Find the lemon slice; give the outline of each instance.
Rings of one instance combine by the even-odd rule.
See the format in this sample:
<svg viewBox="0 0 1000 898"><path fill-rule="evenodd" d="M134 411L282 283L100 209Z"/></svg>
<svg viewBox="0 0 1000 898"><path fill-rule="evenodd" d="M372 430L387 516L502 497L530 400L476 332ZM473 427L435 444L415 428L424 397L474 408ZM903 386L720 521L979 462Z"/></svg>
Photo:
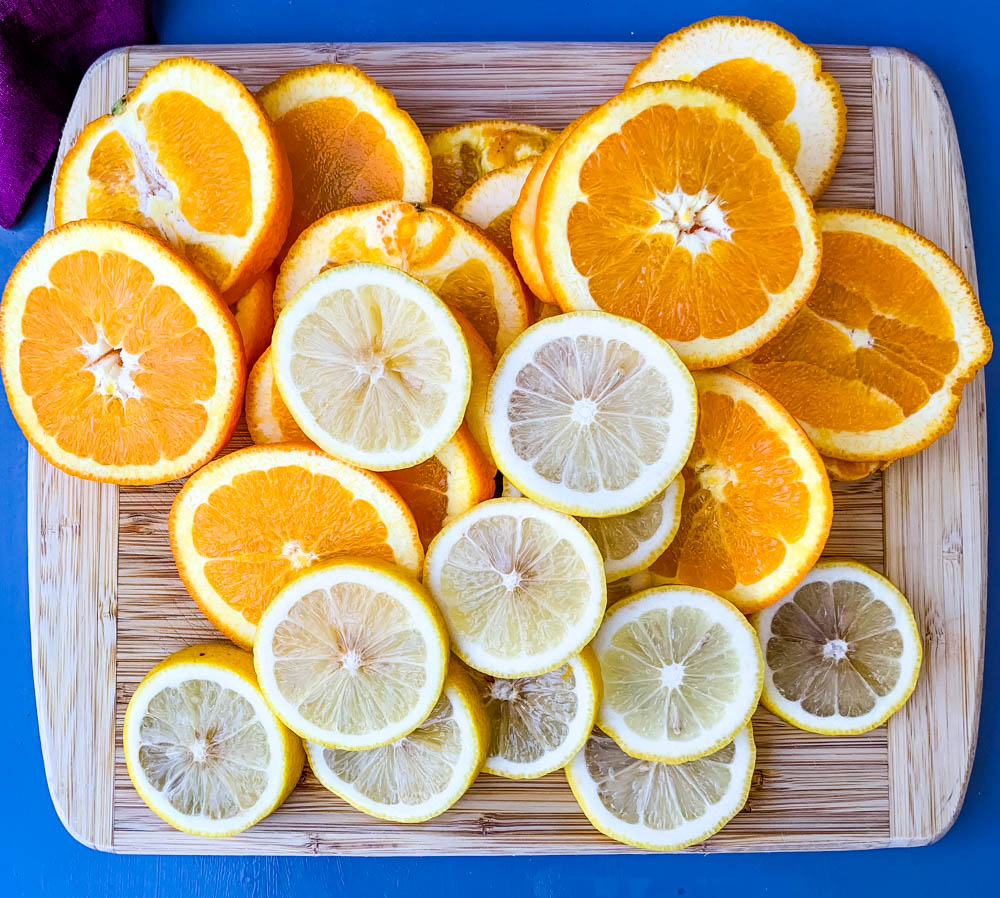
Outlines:
<svg viewBox="0 0 1000 898"><path fill-rule="evenodd" d="M123 747L128 772L141 799L160 817L178 830L202 836L224 836L242 832L271 813L286 799L300 778L304 759L300 740L278 720L268 707L258 689L251 655L228 644L211 643L192 646L168 657L150 671L133 693L124 716Z"/></svg>
<svg viewBox="0 0 1000 898"><path fill-rule="evenodd" d="M734 606L706 590L676 586L658 586L639 593L612 606L594 641L605 690L597 724L631 756L672 764L692 760L715 751L733 740L737 732L747 724L759 700L763 678L763 659L752 627Z"/></svg>
<svg viewBox="0 0 1000 898"><path fill-rule="evenodd" d="M474 686L454 662L445 680L442 693L427 719L404 738L381 747L357 752L326 748L307 741L306 748L312 770L323 786L362 812L382 819L405 823L425 821L446 811L467 791L479 772L489 744L489 725Z"/></svg>
<svg viewBox="0 0 1000 898"><path fill-rule="evenodd" d="M260 619L254 649L254 661L263 695L276 714L301 737L328 747L355 750L378 747L405 736L427 717L440 695L447 666L448 644L443 622L427 591L397 568L372 559L341 559L311 567L281 590Z"/></svg>
<svg viewBox="0 0 1000 898"><path fill-rule="evenodd" d="M552 508L576 515L603 517L628 513L650 502L678 475L692 447L698 410L693 378L670 346L642 324L601 312L580 312L543 319L516 338L499 361L487 398L487 427L494 458L502 473L525 495Z"/></svg>
<svg viewBox="0 0 1000 898"><path fill-rule="evenodd" d="M460 327L443 302L419 281L397 270L373 263L356 263L331 268L309 281L282 311L272 339L272 361L275 383L291 414L306 435L329 454L371 470L393 470L416 465L433 455L454 435L465 414L471 387L470 355Z"/></svg>
<svg viewBox="0 0 1000 898"><path fill-rule="evenodd" d="M922 648L914 616L906 598L885 578L855 561L818 563L794 590L752 618L766 659L762 703L774 714L799 729L827 735L844 735L864 733L881 725L905 703L915 688L922 660Z"/></svg>
<svg viewBox="0 0 1000 898"><path fill-rule="evenodd" d="M447 621L454 651L471 667L494 676L509 678L532 676L556 669L591 640L599 625L606 606L606 592L602 561L597 546L576 520L525 499L502 498L486 501L447 524L428 546L423 576Z"/></svg>
<svg viewBox="0 0 1000 898"><path fill-rule="evenodd" d="M532 677L508 679L495 678L472 670L471 676L483 701L491 732L489 752L483 766L484 772L512 779L535 779L566 765L582 747L593 727L602 690L598 664L591 648L585 647L581 652L570 657L567 663L553 671Z"/></svg>
<svg viewBox="0 0 1000 898"><path fill-rule="evenodd" d="M706 839L717 832L743 808L748 797L756 756L751 726L747 725L739 731L733 741L706 757L672 765L629 757L611 738L596 730L565 770L569 784L583 812L597 829L612 839L647 850L667 851L678 850Z"/></svg>

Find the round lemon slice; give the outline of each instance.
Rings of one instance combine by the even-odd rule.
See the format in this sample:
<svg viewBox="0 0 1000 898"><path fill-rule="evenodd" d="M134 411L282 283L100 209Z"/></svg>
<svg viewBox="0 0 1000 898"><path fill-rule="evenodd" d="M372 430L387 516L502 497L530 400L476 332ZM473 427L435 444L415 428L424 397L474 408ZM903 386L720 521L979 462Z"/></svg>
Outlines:
<svg viewBox="0 0 1000 898"><path fill-rule="evenodd" d="M371 470L391 470L414 466L432 456L453 436L464 417L471 390L471 361L461 328L444 303L426 285L395 269L373 263L356 263L331 268L309 281L282 311L272 339L272 364L275 383L292 416L308 437L328 453Z"/></svg>
<svg viewBox="0 0 1000 898"><path fill-rule="evenodd" d="M747 724L759 700L763 678L763 660L753 629L734 606L708 591L689 587L661 586L645 590L612 606L592 645L599 660L605 692L598 714L598 725L631 756L673 764L705 756L732 741L736 733Z"/></svg>
<svg viewBox="0 0 1000 898"><path fill-rule="evenodd" d="M500 470L525 496L569 514L602 517L627 513L652 501L679 473L693 445L698 402L692 377L671 347L642 324L602 312L578 312L544 319L521 334L499 360L487 399L487 429L494 457Z"/></svg>
<svg viewBox="0 0 1000 898"><path fill-rule="evenodd" d="M193 646L173 654L152 669L135 690L126 709L123 733L123 749L128 772L141 799L160 817L178 830L202 836L228 836L245 830L279 807L299 780L304 759L300 740L278 720L268 707L258 689L251 655L228 644L211 643Z"/></svg>
<svg viewBox="0 0 1000 898"><path fill-rule="evenodd" d="M905 703L915 688L922 660L922 647L913 613L904 596L885 578L855 561L818 563L794 590L752 618L766 659L762 703L774 714L799 729L827 735L861 734L880 726Z"/></svg>
<svg viewBox="0 0 1000 898"><path fill-rule="evenodd" d="M531 676L557 669L593 638L607 605L602 558L592 538L576 520L525 499L502 498L486 501L447 524L428 546L423 577L447 621L454 651L471 667L493 676L509 678Z"/></svg>
<svg viewBox="0 0 1000 898"><path fill-rule="evenodd" d="M405 737L382 747L359 751L326 748L307 741L306 749L312 770L323 786L362 812L381 819L404 823L421 822L443 813L462 797L479 773L489 744L489 725L474 686L454 662L445 680L442 693L427 719Z"/></svg>
<svg viewBox="0 0 1000 898"><path fill-rule="evenodd" d="M583 748L566 768L567 779L582 810L596 828L612 839L647 850L674 851L702 841L717 832L744 807L749 793L756 755L751 726L747 725L738 732L734 740L708 756L674 765L633 758L625 753L611 738L596 730Z"/></svg>
<svg viewBox="0 0 1000 898"><path fill-rule="evenodd" d="M262 691L270 707L290 728L304 738L328 747L352 750L375 748L405 736L425 719L440 696L448 659L448 639L437 608L422 586L391 565L360 558L338 560L310 568L283 588L261 617L254 646L254 662Z"/></svg>

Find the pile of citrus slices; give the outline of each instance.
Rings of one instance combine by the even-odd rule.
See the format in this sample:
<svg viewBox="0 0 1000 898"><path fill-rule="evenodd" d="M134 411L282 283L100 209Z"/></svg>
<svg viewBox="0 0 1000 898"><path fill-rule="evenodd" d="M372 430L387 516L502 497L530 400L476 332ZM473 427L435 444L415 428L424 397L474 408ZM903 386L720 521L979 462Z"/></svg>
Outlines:
<svg viewBox="0 0 1000 898"><path fill-rule="evenodd" d="M452 807L480 774L534 779L562 768L585 815L608 837L649 849L677 849L710 837L745 805L756 756L750 720L759 703L795 727L833 736L877 728L911 695L921 664L921 643L908 601L882 576L851 561L818 563L833 519L830 479L858 479L920 449L951 428L963 386L990 357L991 340L971 285L943 252L903 225L867 210L813 208L836 169L847 127L841 91L814 51L774 24L720 16L670 34L632 71L622 92L557 131L515 121L466 121L426 138L389 92L352 66L321 65L285 73L254 96L219 67L186 57L157 64L109 114L86 127L57 172L55 226L20 261L3 292L0 357L9 404L29 442L54 465L75 476L137 486L184 478L168 520L178 574L207 618L234 643L193 646L163 661L135 689L124 720L123 751L136 789L152 810L183 831L215 836L238 833L276 809L294 788L306 758L318 782L357 809L394 822L421 822ZM254 446L219 456L243 411Z"/></svg>

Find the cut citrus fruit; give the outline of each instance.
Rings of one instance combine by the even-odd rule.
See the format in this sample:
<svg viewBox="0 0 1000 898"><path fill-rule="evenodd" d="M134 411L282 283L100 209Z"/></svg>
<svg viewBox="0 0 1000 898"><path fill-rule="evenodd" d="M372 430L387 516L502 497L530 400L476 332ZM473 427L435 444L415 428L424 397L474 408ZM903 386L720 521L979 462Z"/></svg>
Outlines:
<svg viewBox="0 0 1000 898"><path fill-rule="evenodd" d="M402 739L378 748L358 751L325 748L315 743L305 743L312 771L323 786L362 812L378 818L403 823L417 823L436 817L454 805L466 792L478 774L489 746L489 725L474 686L454 661L450 665L440 698L427 719Z"/></svg>
<svg viewBox="0 0 1000 898"><path fill-rule="evenodd" d="M267 116L240 82L210 62L186 57L169 58L149 69L134 90L113 106L113 112L88 124L63 161L56 178L52 208L56 225L83 218L110 219L132 223L166 240L196 266L231 303L244 294L273 261L284 240L292 204L291 179L287 159Z"/></svg>
<svg viewBox="0 0 1000 898"><path fill-rule="evenodd" d="M716 90L743 106L759 123L812 197L819 197L830 182L843 148L846 131L846 109L837 80L823 70L819 54L775 23L734 16L717 16L688 26L660 40L649 57L638 64L626 81L626 88L657 81L685 81Z"/></svg>
<svg viewBox="0 0 1000 898"><path fill-rule="evenodd" d="M511 227L511 215L528 175L534 166L537 157L528 157L510 165L490 172L479 179L458 199L453 208L454 213L483 229L486 233L509 257L513 258Z"/></svg>
<svg viewBox="0 0 1000 898"><path fill-rule="evenodd" d="M269 345L274 325L273 306L272 300L274 281L273 275L265 273L254 284L231 308L242 339L247 366L252 367Z"/></svg>
<svg viewBox="0 0 1000 898"><path fill-rule="evenodd" d="M915 687L921 666L922 648L914 616L904 596L885 578L855 561L818 563L795 589L753 618L765 657L765 676L762 703L774 714L799 729L827 735L848 735L866 732L881 725L906 702Z"/></svg>
<svg viewBox="0 0 1000 898"><path fill-rule="evenodd" d="M212 458L227 442L237 422L246 368L238 332L232 317L203 278L159 242L133 226L119 222L88 221L69 224L44 234L17 264L4 290L0 318L0 363L10 408L27 439L44 458L68 473L88 479L124 484L162 483L189 474Z"/></svg>
<svg viewBox="0 0 1000 898"><path fill-rule="evenodd" d="M385 265L354 263L329 269L303 287L281 314L274 331L271 357L275 384L294 419L311 440L332 455L371 470L390 470L414 466L431 457L455 434L464 417L471 390L471 365L467 345L460 327L446 305L420 281Z"/></svg>
<svg viewBox="0 0 1000 898"><path fill-rule="evenodd" d="M825 456L821 456L824 465L831 481L850 482L864 479L876 472L885 469L892 462L874 461L849 461Z"/></svg>
<svg viewBox="0 0 1000 898"><path fill-rule="evenodd" d="M569 514L600 517L623 514L649 503L678 475L691 448L697 414L697 399L691 375L667 343L638 323L600 312L582 312L548 318L532 326L514 342L498 363L487 401L487 427L493 455L501 471L523 494Z"/></svg>
<svg viewBox="0 0 1000 898"><path fill-rule="evenodd" d="M587 646L556 670L531 677L511 679L495 678L472 670L471 676L483 701L491 732L488 754L483 765L484 772L511 779L531 779L538 778L566 765L582 747L592 730L601 698L600 671L592 651Z"/></svg>
<svg viewBox="0 0 1000 898"><path fill-rule="evenodd" d="M831 528L833 507L829 482L817 451L789 414L766 392L744 378L725 369L695 374L699 400L698 432L683 474L685 485L680 528L665 553L651 565L652 572L671 582L706 588L728 599L746 614L772 603L799 582L819 557Z"/></svg>
<svg viewBox="0 0 1000 898"><path fill-rule="evenodd" d="M433 163L434 203L450 209L472 185L485 174L532 156L540 154L556 135L553 131L530 124L499 120L482 120L457 124L434 134L427 140Z"/></svg>
<svg viewBox="0 0 1000 898"><path fill-rule="evenodd" d="M288 71L259 91L258 100L273 121L290 163L294 197L286 247L310 224L335 209L386 199L401 199L413 202L428 202L432 194L431 156L420 131L410 116L397 106L393 95L353 65L321 64Z"/></svg>
<svg viewBox="0 0 1000 898"><path fill-rule="evenodd" d="M331 266L357 261L385 264L407 272L433 290L445 303L466 317L484 339L492 352L502 351L528 324L529 314L523 286L513 264L478 229L443 209L389 201L334 212L315 223L300 236L283 261L277 280L274 299L276 316L308 281Z"/></svg>
<svg viewBox="0 0 1000 898"><path fill-rule="evenodd" d="M376 748L402 738L428 717L440 697L448 662L448 638L439 611L425 588L396 567L372 559L344 558L313 566L285 584L261 615L254 644L254 663L262 693L278 717L303 738L326 747L356 750Z"/></svg>
<svg viewBox="0 0 1000 898"><path fill-rule="evenodd" d="M465 423L496 476L496 467L489 444L486 425L486 407L489 385L495 370L496 364L493 354L483 339L467 319L453 308L452 313L460 325L468 347L471 366L471 384L469 401L466 410Z"/></svg>
<svg viewBox="0 0 1000 898"><path fill-rule="evenodd" d="M890 460L914 453L952 428L964 386L992 355L992 340L974 291L960 269L937 247L897 221L865 210L830 209L819 212L823 238L823 261L820 279L807 305L775 339L735 367L773 394L799 422L822 454L857 461Z"/></svg>
<svg viewBox="0 0 1000 898"><path fill-rule="evenodd" d="M581 808L595 828L612 839L647 850L674 851L702 841L716 833L744 807L749 793L756 755L751 726L747 725L730 744L708 756L674 766L630 757L609 737L596 730L566 769L567 780Z"/></svg>
<svg viewBox="0 0 1000 898"><path fill-rule="evenodd" d="M558 668L589 642L598 628L607 603L602 560L594 542L581 525L570 517L523 499L496 499L484 502L445 526L428 548L423 576L448 623L453 649L470 667L493 676L509 678L532 676Z"/></svg>
<svg viewBox="0 0 1000 898"><path fill-rule="evenodd" d="M579 119L556 153L539 194L536 228L537 250L546 281L556 301L564 310L601 309L640 321L668 340L690 368L717 367L749 354L781 329L808 297L820 270L820 233L810 199L760 126L739 106L715 92L683 82L655 82L628 90Z"/></svg>
<svg viewBox="0 0 1000 898"><path fill-rule="evenodd" d="M251 371L247 382L245 408L247 426L252 440L257 444L266 444L287 442L308 443L309 439L295 421L274 385L273 372L271 364L271 350L269 346L261 355Z"/></svg>
<svg viewBox="0 0 1000 898"><path fill-rule="evenodd" d="M258 688L251 655L228 644L212 643L192 646L171 655L151 670L137 687L128 704L124 717L123 750L129 776L141 798L158 816L177 829L200 836L227 836L246 830L280 806L298 782L304 763L302 743L268 708Z"/></svg>
<svg viewBox="0 0 1000 898"><path fill-rule="evenodd" d="M753 628L733 605L706 590L677 586L657 586L614 604L608 613L593 643L605 689L597 724L631 756L672 764L700 758L725 746L746 725L757 706L763 681L763 661Z"/></svg>
<svg viewBox="0 0 1000 898"><path fill-rule="evenodd" d="M280 589L305 567L340 555L369 556L395 563L412 575L419 575L423 555L416 523L398 494L380 476L351 467L306 445L251 446L218 459L191 476L174 500L169 521L171 546L180 576L196 603L217 628L242 646L252 646L259 617Z"/></svg>

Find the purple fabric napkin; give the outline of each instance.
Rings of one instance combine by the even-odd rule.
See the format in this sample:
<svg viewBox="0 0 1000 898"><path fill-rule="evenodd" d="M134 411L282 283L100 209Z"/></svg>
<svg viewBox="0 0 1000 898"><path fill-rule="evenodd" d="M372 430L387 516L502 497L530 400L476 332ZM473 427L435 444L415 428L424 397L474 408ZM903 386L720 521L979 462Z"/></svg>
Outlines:
<svg viewBox="0 0 1000 898"><path fill-rule="evenodd" d="M0 226L10 228L19 214L30 189L58 145L63 123L82 75L93 60L106 51L119 46L151 42L155 39L146 0L0 0Z"/></svg>

